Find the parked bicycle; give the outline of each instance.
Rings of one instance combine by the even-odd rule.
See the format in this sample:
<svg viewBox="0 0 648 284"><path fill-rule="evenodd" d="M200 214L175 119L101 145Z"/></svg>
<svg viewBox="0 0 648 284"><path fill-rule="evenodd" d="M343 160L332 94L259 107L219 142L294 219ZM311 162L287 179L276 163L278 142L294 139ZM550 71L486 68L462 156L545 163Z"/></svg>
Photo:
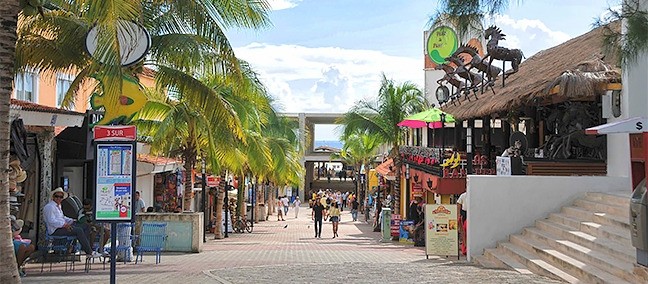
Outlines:
<svg viewBox="0 0 648 284"><path fill-rule="evenodd" d="M237 219L233 226L234 232L241 233L245 232L246 231L251 234L253 229L251 221L247 220L245 216L241 216L241 217Z"/></svg>

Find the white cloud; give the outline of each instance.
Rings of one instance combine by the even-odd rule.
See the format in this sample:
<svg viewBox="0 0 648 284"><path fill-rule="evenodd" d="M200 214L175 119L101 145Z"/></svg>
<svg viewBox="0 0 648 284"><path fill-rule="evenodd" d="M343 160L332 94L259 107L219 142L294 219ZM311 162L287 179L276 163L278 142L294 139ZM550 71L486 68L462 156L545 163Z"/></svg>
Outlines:
<svg viewBox="0 0 648 284"><path fill-rule="evenodd" d="M507 15L497 15L490 21L501 28L504 34L506 34L506 39L498 43L499 45L510 48L518 48L522 50L527 58L534 54L542 49L554 46L563 43L573 37L564 32L551 30L544 22L536 19L514 19Z"/></svg>
<svg viewBox="0 0 648 284"><path fill-rule="evenodd" d="M278 10L290 9L296 7L301 0L268 0L268 2L273 10L277 11Z"/></svg>
<svg viewBox="0 0 648 284"><path fill-rule="evenodd" d="M385 73L387 77L401 83L409 80L423 89L423 58L417 59L402 57L390 56L378 51L366 50L352 50L335 47L307 47L295 45L274 45L258 43L253 43L235 50L237 56L249 62L255 70L259 73L264 84L270 93L282 107L281 111L288 112L345 112L357 101L365 98L373 99L377 94L381 78L381 72Z"/></svg>

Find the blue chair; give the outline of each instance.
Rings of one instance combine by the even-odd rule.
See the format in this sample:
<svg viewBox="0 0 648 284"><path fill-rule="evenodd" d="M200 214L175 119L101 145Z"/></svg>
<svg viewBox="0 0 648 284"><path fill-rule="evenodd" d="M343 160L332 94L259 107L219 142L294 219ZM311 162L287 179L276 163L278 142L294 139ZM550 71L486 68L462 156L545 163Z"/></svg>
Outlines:
<svg viewBox="0 0 648 284"><path fill-rule="evenodd" d="M55 262L65 261L65 271L68 272L68 262L71 262L70 268L74 271L74 266L76 259L76 252L79 251L77 243L77 238L74 236L51 236L46 230L45 242L45 246L39 246L39 250L43 251L42 258L41 274L43 270L45 262L50 262L50 272L52 269L53 257Z"/></svg>
<svg viewBox="0 0 648 284"><path fill-rule="evenodd" d="M167 223L142 223L142 228L139 237L139 243L136 247L137 252L136 261L135 263L137 264L139 259L143 260L143 256L144 252L156 252L156 264L160 263L161 257L161 252L167 238L166 231Z"/></svg>

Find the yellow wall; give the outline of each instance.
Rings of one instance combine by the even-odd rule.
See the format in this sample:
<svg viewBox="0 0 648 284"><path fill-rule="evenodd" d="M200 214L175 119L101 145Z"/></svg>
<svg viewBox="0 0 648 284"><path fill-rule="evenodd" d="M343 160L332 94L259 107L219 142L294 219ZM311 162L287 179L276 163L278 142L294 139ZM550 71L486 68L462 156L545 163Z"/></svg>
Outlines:
<svg viewBox="0 0 648 284"><path fill-rule="evenodd" d="M368 191L369 189L370 193L374 186L377 187L378 185L378 177L375 169L370 169L368 175Z"/></svg>

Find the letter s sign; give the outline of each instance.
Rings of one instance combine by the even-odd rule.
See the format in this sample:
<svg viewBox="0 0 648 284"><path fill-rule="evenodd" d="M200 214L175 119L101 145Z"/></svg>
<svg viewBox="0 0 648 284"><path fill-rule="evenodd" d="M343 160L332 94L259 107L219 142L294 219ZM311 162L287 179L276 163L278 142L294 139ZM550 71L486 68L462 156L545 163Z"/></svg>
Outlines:
<svg viewBox="0 0 648 284"><path fill-rule="evenodd" d="M641 130L643 129L643 125L641 124L643 124L641 121L636 123L636 128L637 130Z"/></svg>

